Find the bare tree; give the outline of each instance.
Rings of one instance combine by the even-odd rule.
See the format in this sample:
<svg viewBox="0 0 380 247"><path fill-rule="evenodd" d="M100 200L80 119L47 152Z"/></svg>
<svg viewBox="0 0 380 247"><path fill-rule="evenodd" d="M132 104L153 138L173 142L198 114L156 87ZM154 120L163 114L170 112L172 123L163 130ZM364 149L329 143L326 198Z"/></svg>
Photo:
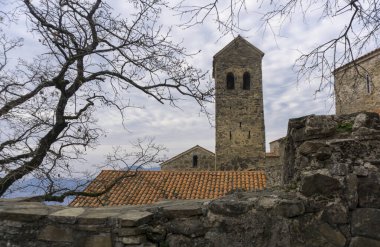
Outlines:
<svg viewBox="0 0 380 247"><path fill-rule="evenodd" d="M43 52L35 57L32 61L20 58L17 63L9 63L6 56L11 52L17 50L20 41L9 41L2 39L0 83L0 197L18 180L30 176L41 178L56 177L60 174L72 174L74 161L82 158L86 149L95 145L102 131L96 124L95 112L100 107L108 107L116 109L123 117L129 105L129 94L139 92L142 97L151 97L161 103L176 104L176 100L184 96L194 99L204 111L205 102L212 101L213 89L205 80L205 73L193 67L186 62L189 55L182 46L171 41L170 32L158 24L159 14L166 5L159 0L135 0L128 3L130 12L126 18L115 15L106 0L61 0L57 1L43 0L37 1L23 0L18 7L19 14L27 16L27 27L37 40ZM47 192L50 200L55 199L59 200L74 193L64 192L49 185Z"/></svg>
<svg viewBox="0 0 380 247"><path fill-rule="evenodd" d="M266 1L260 0L256 1L256 9L247 9L247 2L244 0L218 0L204 1L200 4L193 4L192 1L183 0L175 7L185 21L185 26L190 26L202 23L208 18L214 19L218 23L218 27L223 36L228 33L235 35L242 31L239 19L249 11L254 14L259 15L263 25L266 30L273 30L272 25L284 25L291 24L294 18L301 15L304 21L317 26L325 19L337 20L345 17L346 23L335 37L326 39L326 41L321 44L316 45L312 50L303 54L296 60L295 68L298 73L298 81L307 80L312 80L316 78L320 79L319 91L332 86L332 72L337 68L345 64L354 60L365 53L367 48L379 45L380 29L380 2L375 0L324 0L320 1L310 0L292 0ZM319 21L311 20L310 16L314 16L319 13ZM357 71L358 75L362 71L358 67Z"/></svg>

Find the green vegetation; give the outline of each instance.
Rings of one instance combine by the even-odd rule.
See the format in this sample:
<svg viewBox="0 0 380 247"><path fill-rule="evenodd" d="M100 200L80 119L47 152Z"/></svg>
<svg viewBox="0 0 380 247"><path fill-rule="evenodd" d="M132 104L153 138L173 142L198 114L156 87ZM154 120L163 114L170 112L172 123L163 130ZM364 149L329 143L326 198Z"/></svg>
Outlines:
<svg viewBox="0 0 380 247"><path fill-rule="evenodd" d="M351 122L344 122L340 124L337 127L337 131L340 132L350 132L352 131L353 123Z"/></svg>

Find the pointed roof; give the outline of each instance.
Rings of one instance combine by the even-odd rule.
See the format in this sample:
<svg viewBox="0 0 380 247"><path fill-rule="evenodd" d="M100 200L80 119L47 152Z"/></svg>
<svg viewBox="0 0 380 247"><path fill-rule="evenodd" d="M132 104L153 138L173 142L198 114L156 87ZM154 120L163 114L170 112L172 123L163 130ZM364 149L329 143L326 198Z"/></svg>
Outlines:
<svg viewBox="0 0 380 247"><path fill-rule="evenodd" d="M175 160L183 155L184 155L193 151L197 149L200 149L205 151L211 154L211 155L215 155L214 153L198 145L197 145L193 147L173 157L167 160L160 164L161 167L174 160Z"/></svg>
<svg viewBox="0 0 380 247"><path fill-rule="evenodd" d="M337 68L333 71L333 75L334 74L340 71L348 68L352 66L352 65L359 64L367 60L379 55L380 53L380 47L368 53L363 55L352 61Z"/></svg>
<svg viewBox="0 0 380 247"><path fill-rule="evenodd" d="M264 56L264 52L263 52L248 41L239 35L234 39L218 52L213 56L214 61L218 56L219 56L232 48L233 48L234 44L241 42L247 45L253 49L255 51L261 55L262 58Z"/></svg>
<svg viewBox="0 0 380 247"><path fill-rule="evenodd" d="M103 190L114 180L122 177L121 181L119 182L106 193L98 197L93 197L77 196L69 205L73 207L95 207L125 205L134 205L151 204L163 200L214 199L219 198L234 190L253 191L262 190L266 188L266 176L264 171L123 171L103 170L89 185L84 191L87 192L98 192Z"/></svg>

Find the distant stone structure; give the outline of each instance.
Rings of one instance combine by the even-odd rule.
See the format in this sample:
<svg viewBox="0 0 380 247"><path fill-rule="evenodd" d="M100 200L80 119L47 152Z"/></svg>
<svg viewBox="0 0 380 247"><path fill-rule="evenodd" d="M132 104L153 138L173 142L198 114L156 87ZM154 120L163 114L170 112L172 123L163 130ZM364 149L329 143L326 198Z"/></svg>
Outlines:
<svg viewBox="0 0 380 247"><path fill-rule="evenodd" d="M198 145L197 145L181 153L166 161L161 164L161 170L215 170L215 154L212 152Z"/></svg>
<svg viewBox="0 0 380 247"><path fill-rule="evenodd" d="M346 114L363 111L374 112L380 112L380 48L375 50L341 67L334 71L335 85L336 114Z"/></svg>
<svg viewBox="0 0 380 247"><path fill-rule="evenodd" d="M238 36L217 53L213 56L213 78L215 79L216 99L216 104L215 108L216 116L216 155L198 145L176 156L161 164L161 170L253 170L264 169L266 162L272 167L279 164L279 153L273 153L265 154L265 135L262 80L262 60L264 53L240 36Z"/></svg>
<svg viewBox="0 0 380 247"><path fill-rule="evenodd" d="M262 81L262 60L264 53L240 36L238 36L214 56L213 61L213 78L215 79L216 115L216 167L223 170L257 168L259 165L264 163L265 155L265 133L263 104Z"/></svg>

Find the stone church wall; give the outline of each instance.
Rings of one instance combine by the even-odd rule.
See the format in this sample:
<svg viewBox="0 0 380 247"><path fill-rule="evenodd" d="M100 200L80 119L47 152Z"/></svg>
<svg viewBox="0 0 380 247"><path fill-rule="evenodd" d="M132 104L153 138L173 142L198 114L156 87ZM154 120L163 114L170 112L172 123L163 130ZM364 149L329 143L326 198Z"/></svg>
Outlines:
<svg viewBox="0 0 380 247"><path fill-rule="evenodd" d="M263 104L262 83L262 58L263 54L242 38L238 37L227 47L214 57L214 64L213 68L215 80L216 113L216 161L217 169L226 170L254 168L264 163L265 153L265 134ZM249 72L251 79L251 85L249 90L243 90L243 76L245 72ZM235 85L233 89L227 89L226 75L233 72Z"/></svg>
<svg viewBox="0 0 380 247"><path fill-rule="evenodd" d="M380 247L380 122L378 114L362 113L342 116L310 116L290 120L284 150L284 186L259 192L237 192L216 200L178 201L161 202L150 206L134 206L93 208L73 208L43 205L39 203L4 200L0 200L0 246L83 247L163 247L201 247L262 247L266 246L297 247Z"/></svg>
<svg viewBox="0 0 380 247"><path fill-rule="evenodd" d="M199 147L196 147L167 161L161 164L161 170L215 170L215 154L209 151ZM197 164L194 168L193 163L195 154L197 157Z"/></svg>
<svg viewBox="0 0 380 247"><path fill-rule="evenodd" d="M353 63L347 65L340 68L334 72L335 84L335 88L336 114L347 114L362 111L373 111L380 112L380 49L379 49L355 61L357 66L355 67ZM368 78L369 85L367 85L367 74Z"/></svg>

